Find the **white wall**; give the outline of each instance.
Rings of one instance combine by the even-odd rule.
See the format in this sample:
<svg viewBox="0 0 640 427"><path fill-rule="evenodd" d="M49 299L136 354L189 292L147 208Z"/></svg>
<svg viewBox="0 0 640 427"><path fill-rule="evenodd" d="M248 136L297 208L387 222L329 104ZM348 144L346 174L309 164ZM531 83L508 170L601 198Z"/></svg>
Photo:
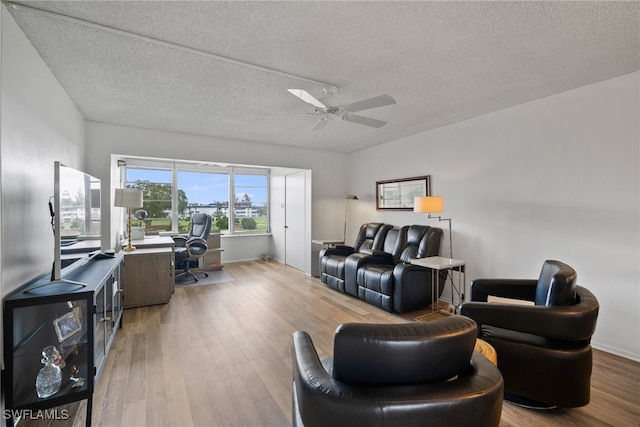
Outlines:
<svg viewBox="0 0 640 427"><path fill-rule="evenodd" d="M103 192L113 199L113 191L103 183L109 182L113 188L111 172L117 168L111 158L111 154L193 160L311 170L313 179L312 192L313 196L312 211L312 236L333 235L342 229L342 202L346 192L348 154L311 149L272 145L128 127L92 122L86 122L87 154L86 172L102 179L103 185ZM223 262L247 259L254 259L254 252L260 254L268 252L274 248L265 247L264 240L254 237L229 237L223 241L224 250L222 257ZM115 245L115 230L117 230L117 219L113 214L111 224L103 221L103 235L113 236L109 247ZM113 204L111 200L104 203Z"/></svg>
<svg viewBox="0 0 640 427"><path fill-rule="evenodd" d="M53 194L54 161L59 160L70 166L82 168L84 156L84 119L14 21L3 5L1 9L0 42L2 98L0 104L1 129L0 134L0 238L0 290L2 297L33 279L51 271L54 255L54 243L47 202ZM0 366L4 367L3 348L0 338ZM2 313L0 309L0 330L2 330ZM4 410L3 400L0 409Z"/></svg>
<svg viewBox="0 0 640 427"><path fill-rule="evenodd" d="M2 5L2 123L1 133L2 215L3 266L1 275L3 295L34 278L51 270L54 253L54 244L47 202L53 194L54 161L58 160L70 166L82 169L84 158L84 119L7 11Z"/></svg>
<svg viewBox="0 0 640 427"><path fill-rule="evenodd" d="M536 278L545 259L559 259L577 269L579 283L594 292L600 303L600 313L593 343L595 347L640 361L640 99L639 73L634 73L416 135L351 154L349 192L359 195L350 212L349 241L354 239L357 225L377 219L395 225L419 223L446 228L446 223L426 219L426 215L409 212L375 212L375 181L431 174L433 194L444 195L446 212L442 216L452 218L454 257L467 261L467 281L481 277ZM442 254L448 254L448 238L445 233Z"/></svg>

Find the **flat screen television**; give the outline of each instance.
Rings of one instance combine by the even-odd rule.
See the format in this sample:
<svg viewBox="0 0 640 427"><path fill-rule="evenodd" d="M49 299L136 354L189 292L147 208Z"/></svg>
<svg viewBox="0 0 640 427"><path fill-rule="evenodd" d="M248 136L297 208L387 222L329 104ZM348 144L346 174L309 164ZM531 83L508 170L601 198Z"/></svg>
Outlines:
<svg viewBox="0 0 640 427"><path fill-rule="evenodd" d="M61 277L61 269L72 262L83 258L87 258L89 254L101 248L101 183L99 179L56 161L54 167L54 188L53 205L50 206L54 236L54 261L51 278L52 281L59 281Z"/></svg>

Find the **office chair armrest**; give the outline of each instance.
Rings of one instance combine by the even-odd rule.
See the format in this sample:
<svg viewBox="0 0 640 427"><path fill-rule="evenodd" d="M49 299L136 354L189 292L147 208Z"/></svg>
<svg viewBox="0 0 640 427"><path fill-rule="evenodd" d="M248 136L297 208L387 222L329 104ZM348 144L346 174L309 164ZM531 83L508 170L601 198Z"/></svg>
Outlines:
<svg viewBox="0 0 640 427"><path fill-rule="evenodd" d="M187 238L184 236L173 236L175 247L185 247L187 242Z"/></svg>
<svg viewBox="0 0 640 427"><path fill-rule="evenodd" d="M193 237L186 241L186 246L189 257L196 257L201 256L208 250L208 246L206 240L201 238Z"/></svg>

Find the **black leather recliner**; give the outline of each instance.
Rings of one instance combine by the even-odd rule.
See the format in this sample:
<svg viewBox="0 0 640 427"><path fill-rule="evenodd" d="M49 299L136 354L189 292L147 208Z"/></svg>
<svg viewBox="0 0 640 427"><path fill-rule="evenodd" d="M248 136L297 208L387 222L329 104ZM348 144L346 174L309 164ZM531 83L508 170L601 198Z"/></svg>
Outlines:
<svg viewBox="0 0 640 427"><path fill-rule="evenodd" d="M362 225L357 235L353 246L341 245L337 245L332 248L326 248L320 251L319 257L320 271L320 280L329 287L345 293L345 261L346 257L361 250L372 249L380 249L387 232L393 226L381 223L368 223ZM355 275L348 281L355 286Z"/></svg>
<svg viewBox="0 0 640 427"><path fill-rule="evenodd" d="M463 303L460 313L475 320L479 326L479 337L491 344L496 350L499 368L504 376L506 399L532 407L577 407L587 405L590 400L590 380L592 369L592 351L590 340L595 330L599 306L597 299L589 290L576 284L577 275L573 268L559 261L546 260L538 279L476 279L471 284L471 302ZM519 305L506 303L486 302L489 295L531 301L536 305Z"/></svg>
<svg viewBox="0 0 640 427"><path fill-rule="evenodd" d="M337 328L334 338L334 357L319 358L310 336L301 330L293 334L293 426L367 427L378 426L497 426L500 420L503 400L503 381L499 370L483 356L473 351L477 330L475 322L463 316L453 316L429 322L390 325L372 324L342 324Z"/></svg>
<svg viewBox="0 0 640 427"><path fill-rule="evenodd" d="M358 252L348 256L345 261L345 277L347 277L345 288L346 293L362 299L362 295L358 292L357 277L358 270L365 262L370 263L375 261L381 263L392 263L395 259L399 260L399 255L407 244L407 233L410 226L405 226L401 228L391 228L386 233L380 249L363 249Z"/></svg>
<svg viewBox="0 0 640 427"><path fill-rule="evenodd" d="M432 303L435 294L432 290L433 286L438 286L438 296L443 291L445 274L437 274L437 284L432 283L433 270L411 264L414 259L439 255L443 233L441 229L423 225L411 225L406 230L406 240L403 245L393 245L393 252L387 253L380 251L369 251L370 256L362 256L359 260L356 278L358 297L372 304L390 312L402 313L426 307ZM352 262L352 255L347 260L347 270Z"/></svg>

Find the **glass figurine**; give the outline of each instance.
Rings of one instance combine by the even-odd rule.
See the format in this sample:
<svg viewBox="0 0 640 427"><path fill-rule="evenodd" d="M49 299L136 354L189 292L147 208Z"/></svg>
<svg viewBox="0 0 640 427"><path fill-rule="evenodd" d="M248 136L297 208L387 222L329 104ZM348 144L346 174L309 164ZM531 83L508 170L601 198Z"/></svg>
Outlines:
<svg viewBox="0 0 640 427"><path fill-rule="evenodd" d="M46 398L52 396L60 390L62 379L62 375L60 365L61 357L59 352L56 347L51 345L46 347L42 350L42 357L41 362L45 365L39 372L36 379L36 390L39 398Z"/></svg>

